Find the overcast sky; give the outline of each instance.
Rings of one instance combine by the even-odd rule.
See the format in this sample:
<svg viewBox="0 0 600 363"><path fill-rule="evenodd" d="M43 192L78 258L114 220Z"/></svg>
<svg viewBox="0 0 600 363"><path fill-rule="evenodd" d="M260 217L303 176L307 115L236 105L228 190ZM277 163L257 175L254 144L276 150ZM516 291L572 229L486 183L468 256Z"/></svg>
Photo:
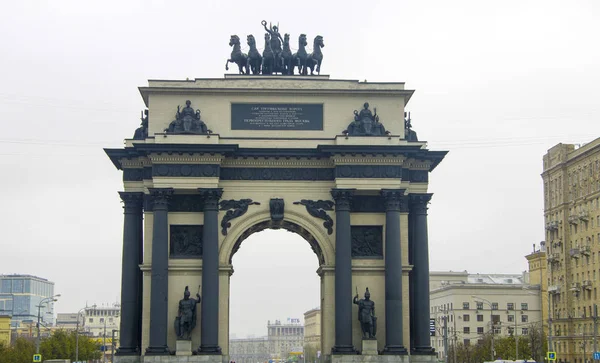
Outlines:
<svg viewBox="0 0 600 363"><path fill-rule="evenodd" d="M212 5L207 1L56 1L3 1L0 5L0 118L4 126L0 141L0 159L4 206L0 211L2 238L0 273L26 273L48 278L56 283L55 291L62 294L57 312L73 312L88 304L119 301L122 233L122 210L117 191L122 190L121 176L103 152L102 147L122 147L122 139L132 137L144 105L136 87L146 85L148 79L178 79L223 76L230 34L262 36L260 20L278 22L282 33L323 36L325 44L322 72L334 78L376 81L402 81L416 92L408 104L419 139L428 141L430 149L451 151L431 176L430 191L434 193L429 220L431 269L518 273L526 269L525 255L544 238L542 179L542 155L557 142L586 143L600 136L600 46L600 1L373 1L215 1ZM318 305L317 260L307 243L289 233L267 232L249 238L234 258L235 273L232 279L232 333L262 335L267 320L301 317L303 312ZM241 303L259 296L273 297L250 304ZM283 289L280 278L288 278L284 284L298 289ZM285 301L288 311L276 308Z"/></svg>

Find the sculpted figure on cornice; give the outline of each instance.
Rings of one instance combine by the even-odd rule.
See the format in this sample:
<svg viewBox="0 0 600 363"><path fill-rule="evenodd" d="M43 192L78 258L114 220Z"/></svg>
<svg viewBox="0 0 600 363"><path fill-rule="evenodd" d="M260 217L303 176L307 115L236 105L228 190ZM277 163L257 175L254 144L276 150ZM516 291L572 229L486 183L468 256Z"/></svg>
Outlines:
<svg viewBox="0 0 600 363"><path fill-rule="evenodd" d="M407 112L404 113L405 119L405 139L408 141L418 141L417 134L416 132L412 130L412 126L411 121L410 112L406 113Z"/></svg>
<svg viewBox="0 0 600 363"><path fill-rule="evenodd" d="M354 110L354 120L343 133L344 135L351 136L383 136L389 134L389 131L386 131L382 123L379 122L379 117L376 112L376 107L372 113L369 107L369 103L365 102L361 111Z"/></svg>
<svg viewBox="0 0 600 363"><path fill-rule="evenodd" d="M137 129L135 131L133 138L135 140L143 140L147 138L148 136L148 109L147 109L141 112L141 126Z"/></svg>
<svg viewBox="0 0 600 363"><path fill-rule="evenodd" d="M165 129L165 132L177 134L207 134L211 132L206 125L201 119L201 113L199 109L195 110L191 107L191 101L187 99L186 106L182 109L177 105L177 111L175 116L175 120L172 121L167 129Z"/></svg>

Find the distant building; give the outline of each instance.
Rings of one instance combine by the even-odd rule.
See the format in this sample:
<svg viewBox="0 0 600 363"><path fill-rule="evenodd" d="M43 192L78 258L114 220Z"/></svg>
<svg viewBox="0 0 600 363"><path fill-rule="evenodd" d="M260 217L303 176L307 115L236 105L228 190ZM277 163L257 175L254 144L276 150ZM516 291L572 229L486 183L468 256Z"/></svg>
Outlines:
<svg viewBox="0 0 600 363"><path fill-rule="evenodd" d="M0 345L9 346L10 346L11 342L11 316L8 314L4 314L0 313Z"/></svg>
<svg viewBox="0 0 600 363"><path fill-rule="evenodd" d="M475 344L487 333L503 336L516 335L528 335L530 329L539 328L541 312L539 285L529 285L529 274L525 272L521 274L472 274L465 272L430 272L430 317L435 321L435 335L431 337L431 344L436 350L439 359L444 359L444 344L443 327L445 318L447 326L448 344L462 343L466 345Z"/></svg>
<svg viewBox="0 0 600 363"><path fill-rule="evenodd" d="M300 323L300 319L288 319L287 323L283 324L278 319L273 323L268 320L267 328L268 332L267 336L257 338L235 339L230 339L229 354L230 360L239 363L252 363L263 362L269 360L284 361L292 354L300 354L303 352L304 334L304 326Z"/></svg>
<svg viewBox="0 0 600 363"><path fill-rule="evenodd" d="M46 279L30 275L0 275L0 313L9 313L12 317L11 323L13 327L19 326L24 321L37 321L38 311L38 306L43 299L54 296L54 283ZM54 313L54 302L49 302L39 309L41 321L45 326L51 326L55 324Z"/></svg>
<svg viewBox="0 0 600 363"><path fill-rule="evenodd" d="M552 350L556 351L558 361L579 363L590 360L594 337L594 305L600 305L597 282L600 277L600 272L597 267L600 262L600 137L582 146L560 143L551 148L543 157L544 219L546 232L547 270L548 291L550 295L550 309Z"/></svg>
<svg viewBox="0 0 600 363"><path fill-rule="evenodd" d="M120 325L120 304L113 304L112 306L92 307L84 309L83 324L80 323L80 331L92 337L101 337L103 338L106 333L106 337L110 338L113 329L118 330Z"/></svg>
<svg viewBox="0 0 600 363"><path fill-rule="evenodd" d="M65 330L75 330L77 327L77 320L78 322L77 316L78 318L77 313L58 313L57 316L56 322L56 326ZM80 327L83 323L82 318L80 315L79 320Z"/></svg>
<svg viewBox="0 0 600 363"><path fill-rule="evenodd" d="M304 313L304 344L305 362L314 362L319 361L321 349L321 312L320 308L314 308Z"/></svg>

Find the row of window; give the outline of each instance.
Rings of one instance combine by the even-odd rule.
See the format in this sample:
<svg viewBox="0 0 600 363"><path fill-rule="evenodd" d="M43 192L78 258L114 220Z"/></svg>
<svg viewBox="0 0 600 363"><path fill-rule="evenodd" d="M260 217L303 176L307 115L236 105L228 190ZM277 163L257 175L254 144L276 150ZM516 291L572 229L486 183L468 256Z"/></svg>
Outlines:
<svg viewBox="0 0 600 363"><path fill-rule="evenodd" d="M101 324L105 322L105 319L104 318L100 318L99 321L100 325ZM94 318L89 318L89 323L94 323ZM113 323L113 318L109 318L108 321L109 323Z"/></svg>
<svg viewBox="0 0 600 363"><path fill-rule="evenodd" d="M480 314L476 315L477 322L483 322L484 320L484 315ZM463 321L465 322L469 322L470 320L470 315L464 313L463 317ZM498 315L492 315L492 320L496 323L500 321L500 316ZM521 322L526 323L528 322L528 315L521 315ZM507 318L508 318L508 322L514 322L515 320L515 315L508 315Z"/></svg>
<svg viewBox="0 0 600 363"><path fill-rule="evenodd" d="M467 327L463 327L463 333L466 334L471 334L471 330L470 327L466 326ZM484 334L484 327L477 327L477 334ZM527 335L528 333L528 328L521 328L521 334L523 335ZM514 332L514 327L508 327L508 330L507 328L509 334L513 334ZM501 329L497 328L494 328L494 334L501 334Z"/></svg>
<svg viewBox="0 0 600 363"><path fill-rule="evenodd" d="M477 302L476 305L476 309L479 310L483 310L484 308L484 303L482 302ZM507 310L515 310L515 304L513 303L507 303L506 311ZM465 310L469 310L470 308L470 303L468 302L463 302L463 309ZM492 302L491 305L491 309L494 310L498 310L498 303L496 302ZM521 310L528 310L528 303L521 303Z"/></svg>

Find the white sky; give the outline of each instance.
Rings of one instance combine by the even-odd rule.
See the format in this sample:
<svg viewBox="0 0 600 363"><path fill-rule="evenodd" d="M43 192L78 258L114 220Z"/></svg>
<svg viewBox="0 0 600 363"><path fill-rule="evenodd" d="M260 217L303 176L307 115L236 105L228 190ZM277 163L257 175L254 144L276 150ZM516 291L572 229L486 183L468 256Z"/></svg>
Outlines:
<svg viewBox="0 0 600 363"><path fill-rule="evenodd" d="M144 106L137 89L151 79L178 79L223 76L230 34L261 36L260 20L279 22L282 33L289 32L295 41L299 33L324 36L322 72L336 78L375 81L401 81L416 91L407 108L412 114L414 128L433 150L451 150L431 177L430 189L435 195L430 210L430 245L432 270L468 270L472 272L520 272L526 269L525 255L544 238L541 168L543 154L557 142L586 143L600 136L600 46L600 1L383 1L223 2L175 1L5 1L0 4L0 119L4 125L0 141L0 163L5 207L0 210L1 232L0 273L28 273L51 279L62 297L57 305L57 312L73 312L88 304L119 300L122 232L122 210L117 191L122 189L121 176L102 151L103 147L122 147L122 140L132 136ZM293 262L304 265L285 268L296 246L287 233L274 237L287 248L274 248L266 236L244 243L234 261L236 273L232 278L232 307L239 303L239 316L232 311L232 333L264 335L266 320L293 318L318 305L316 259L305 241ZM276 280L258 288L242 282L242 274L272 277L275 270L299 290L297 299ZM237 300L255 298L259 295L274 296L270 301L242 305Z"/></svg>

